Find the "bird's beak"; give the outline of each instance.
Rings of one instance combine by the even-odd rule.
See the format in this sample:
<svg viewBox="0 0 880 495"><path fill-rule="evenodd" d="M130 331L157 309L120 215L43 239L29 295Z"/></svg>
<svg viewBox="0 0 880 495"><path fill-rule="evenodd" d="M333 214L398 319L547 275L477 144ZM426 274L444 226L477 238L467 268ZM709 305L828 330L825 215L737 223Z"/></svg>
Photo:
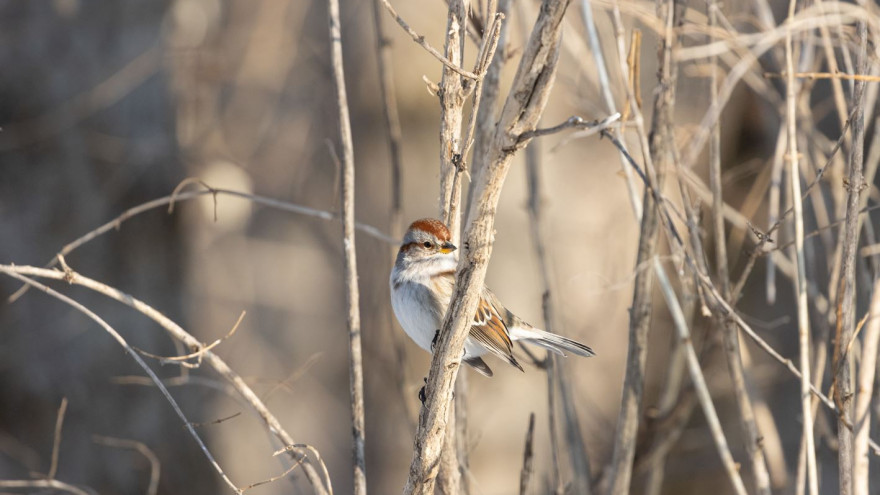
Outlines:
<svg viewBox="0 0 880 495"><path fill-rule="evenodd" d="M445 242L447 243L442 244L440 248L440 252L444 254L447 254L452 252L456 250L456 246L449 242Z"/></svg>

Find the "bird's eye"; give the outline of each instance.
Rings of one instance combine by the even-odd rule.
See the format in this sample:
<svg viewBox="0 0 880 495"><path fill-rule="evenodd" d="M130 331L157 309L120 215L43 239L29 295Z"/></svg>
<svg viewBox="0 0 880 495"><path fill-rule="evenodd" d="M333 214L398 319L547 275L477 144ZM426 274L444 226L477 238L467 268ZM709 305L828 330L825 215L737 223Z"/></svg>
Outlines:
<svg viewBox="0 0 880 495"><path fill-rule="evenodd" d="M423 244L425 248L430 248L434 245L429 241L427 241Z"/></svg>

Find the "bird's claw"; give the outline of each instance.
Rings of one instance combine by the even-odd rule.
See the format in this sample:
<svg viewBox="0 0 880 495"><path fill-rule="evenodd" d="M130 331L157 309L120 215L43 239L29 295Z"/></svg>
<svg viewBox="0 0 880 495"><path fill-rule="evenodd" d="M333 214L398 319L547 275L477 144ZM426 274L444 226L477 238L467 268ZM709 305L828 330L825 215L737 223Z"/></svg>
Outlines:
<svg viewBox="0 0 880 495"><path fill-rule="evenodd" d="M441 330L437 329L433 337L430 346L432 354L433 353L437 344L439 340L440 335L440 331Z"/></svg>

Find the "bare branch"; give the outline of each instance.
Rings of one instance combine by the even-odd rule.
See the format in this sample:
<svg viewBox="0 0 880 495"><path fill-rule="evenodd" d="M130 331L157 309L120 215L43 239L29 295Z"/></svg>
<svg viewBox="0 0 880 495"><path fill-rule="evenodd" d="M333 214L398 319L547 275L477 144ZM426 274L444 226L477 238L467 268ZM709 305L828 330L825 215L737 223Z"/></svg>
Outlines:
<svg viewBox="0 0 880 495"><path fill-rule="evenodd" d="M62 430L65 414L67 409L68 401L66 397L64 397L60 405L57 415L53 439L50 468L46 478L54 479L57 473L61 438L62 434Z"/></svg>
<svg viewBox="0 0 880 495"><path fill-rule="evenodd" d="M49 488L59 490L77 495L91 495L90 493L72 485L53 479L46 479L44 480L0 480L0 488L8 488L12 489L27 488Z"/></svg>
<svg viewBox="0 0 880 495"><path fill-rule="evenodd" d="M855 436L854 445L854 495L869 495L869 454L868 443L871 426L871 413L870 408L877 369L878 345L880 341L880 278L873 287L873 295L863 339L863 345L858 376L858 387L856 391L854 419Z"/></svg>
<svg viewBox="0 0 880 495"><path fill-rule="evenodd" d="M349 338L349 365L353 444L352 448L353 462L353 485L355 495L366 495L367 491L365 464L365 425L360 310L355 240L354 201L355 197L354 156L343 64L342 41L339 7L339 0L328 0L329 8L329 28L332 66L338 106L338 121L342 147L342 187L343 249L345 261L344 275L346 288L347 321Z"/></svg>
<svg viewBox="0 0 880 495"><path fill-rule="evenodd" d="M385 8L403 29L415 42L421 46L445 66L460 75L469 79L475 80L479 79L479 76L463 69L445 57L435 49L426 41L424 36L420 35L409 26L400 16L391 5L388 0L380 0Z"/></svg>
<svg viewBox="0 0 880 495"><path fill-rule="evenodd" d="M598 133L620 119L620 113L615 113L603 119L591 121L584 121L580 116L572 116L564 122L556 126L549 128L537 129L523 133L519 136L518 141L523 141L538 137L560 132L567 129L585 129L590 132L581 136L586 136Z"/></svg>
<svg viewBox="0 0 880 495"><path fill-rule="evenodd" d="M856 290L855 277L856 252L859 241L859 204L864 182L864 162L865 118L864 113L866 81L856 81L852 101L856 113L853 120L853 136L847 170L847 178L844 185L846 189L846 219L843 231L840 265L842 293L838 304L841 312L839 340L836 349L838 353L836 357L837 365L835 380L836 386L835 401L840 409L838 420L838 435L839 487L841 495L850 495L854 489L853 471L855 462L854 438L851 427L854 423L853 411L854 393L852 389L852 356L846 352L846 346L841 344L849 342L854 335ZM858 73L865 73L867 65L867 26L864 18L858 21L858 32L860 44L857 66ZM835 279L831 282L836 285L839 281Z"/></svg>
<svg viewBox="0 0 880 495"><path fill-rule="evenodd" d="M801 179L797 146L796 107L796 95L799 89L793 76L794 69L792 32L789 28L786 32L785 57L788 74L786 89L787 144L788 148L787 158L789 162L788 174L790 183L795 219L795 233L796 245L794 256L796 260L797 270L795 278L795 287L797 303L801 390L801 411L803 418L802 431L810 495L818 495L818 479L813 431L813 419L809 389L812 384L810 380L810 361L809 357L810 339L808 304L806 289L807 285L803 243L804 231L800 183ZM788 15L789 21L794 17L797 0L790 0Z"/></svg>
<svg viewBox="0 0 880 495"><path fill-rule="evenodd" d="M26 275L65 281L71 284L82 286L111 298L140 312L157 323L175 338L191 348L198 348L202 344L177 324L155 309L137 298L75 272L67 272L27 266L0 265L0 273L6 273L16 278ZM285 445L294 445L292 438L268 409L263 402L251 389L241 377L213 352L208 351L203 354L204 361L229 382L244 402L251 406L265 424L268 430ZM304 463L303 468L306 476L318 494L332 494L332 487L329 483L325 485L319 474L310 463ZM294 460L301 461L303 456L294 450ZM136 354L132 357L140 363L144 361ZM164 381L159 390L165 390ZM192 429L191 425L187 424L188 431ZM30 280L29 284L37 283Z"/></svg>
<svg viewBox="0 0 880 495"><path fill-rule="evenodd" d="M693 346L685 317L674 291L658 258L654 255L653 259L654 269L658 278L658 282L673 318L678 337L685 350L689 372L696 392L720 456L736 493L740 495L746 495L746 490L731 453L725 437L700 366L699 360Z"/></svg>
<svg viewBox="0 0 880 495"><path fill-rule="evenodd" d="M519 495L526 495L528 486L533 470L533 443L535 420L535 414L531 413L529 417L529 424L526 435L522 469L521 470Z"/></svg>
<svg viewBox="0 0 880 495"><path fill-rule="evenodd" d="M440 341L434 354L426 386L427 400L420 416L420 423L408 479L404 494L433 494L438 460L443 443L446 424L452 398L452 393L470 323L476 310L480 291L483 285L492 242L495 211L497 207L502 185L510 166L513 154L504 150L515 144L518 135L534 128L546 104L555 74L563 16L568 6L569 0L558 1L544 0L501 115L485 167L477 173L474 183L475 191L469 212L463 252L460 257L454 292L440 334Z"/></svg>
<svg viewBox="0 0 880 495"><path fill-rule="evenodd" d="M258 204L287 212L328 220L340 220L339 215L332 213L266 197L220 188L212 188L199 181L208 190L174 194L156 199L126 210L112 220L96 228L66 245L47 263L46 267L51 268L58 263L58 255L66 256L83 245L112 230L117 230L121 228L122 223L137 215L159 207L193 199L207 195L224 195L246 199ZM356 228L365 233L391 245L399 245L399 240L389 236L372 226L356 222ZM7 303L13 303L26 292L29 286L25 285L7 298ZM184 181L188 183L189 178Z"/></svg>
<svg viewBox="0 0 880 495"><path fill-rule="evenodd" d="M613 495L624 495L629 493L643 391L647 353L647 335L651 320L652 306L651 299L652 271L638 271L633 291L629 330L629 343L625 376L609 477L610 481L609 493ZM641 220L636 267L653 258L656 250L657 235L661 221L659 209L662 204L651 191L657 192L662 188L659 164L669 159L668 140L664 138L668 128L666 121L670 113L666 110L671 106L675 84L672 63L672 47L675 42L673 27L678 25L683 14L683 5L678 1L666 1L666 30L660 51L659 88L655 95L651 137L649 145L642 144L646 163L643 179L647 178L643 202L644 208ZM641 122L641 114L632 91L628 90L630 103L637 122ZM619 26L619 14L615 13L615 25ZM657 173L652 167L657 164ZM681 241L676 233L675 238Z"/></svg>
<svg viewBox="0 0 880 495"><path fill-rule="evenodd" d="M95 321L119 343L125 349L156 385L182 421L190 434L195 440L208 460L228 486L237 494L243 493L226 475L186 417L175 400L161 381L137 353L133 350L119 333L96 314L84 306L70 298L36 281L18 273L15 267L0 265L0 272L26 283L71 306Z"/></svg>

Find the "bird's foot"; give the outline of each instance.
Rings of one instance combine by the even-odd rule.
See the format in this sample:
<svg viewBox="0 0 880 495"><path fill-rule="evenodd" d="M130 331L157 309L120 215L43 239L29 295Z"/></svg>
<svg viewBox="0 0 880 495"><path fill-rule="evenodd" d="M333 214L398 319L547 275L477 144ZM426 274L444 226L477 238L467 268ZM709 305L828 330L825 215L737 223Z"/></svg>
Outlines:
<svg viewBox="0 0 880 495"><path fill-rule="evenodd" d="M433 337L430 346L432 354L433 353L437 344L439 341L440 334L440 330L438 329L437 328Z"/></svg>

